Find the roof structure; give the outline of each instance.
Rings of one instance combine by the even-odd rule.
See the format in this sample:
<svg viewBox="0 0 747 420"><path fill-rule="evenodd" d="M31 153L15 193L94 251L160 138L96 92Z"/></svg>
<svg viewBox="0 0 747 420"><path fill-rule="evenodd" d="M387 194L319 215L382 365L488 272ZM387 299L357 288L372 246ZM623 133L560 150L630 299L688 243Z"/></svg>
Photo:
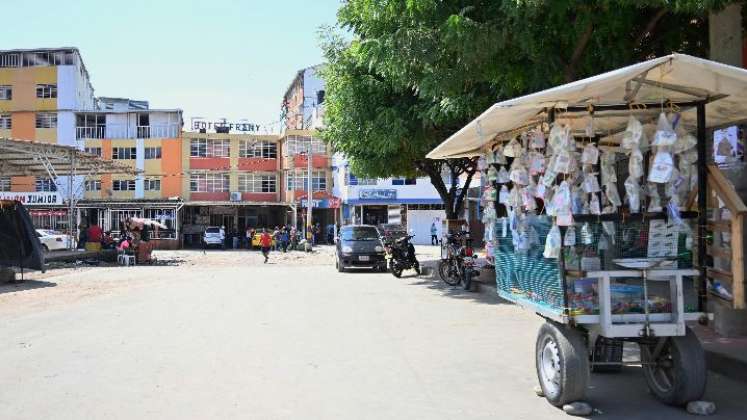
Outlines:
<svg viewBox="0 0 747 420"><path fill-rule="evenodd" d="M7 138L0 137L0 175L7 176L48 176L54 179L58 176L96 174L138 174L137 170L121 163L102 159L98 156L86 153L73 147L68 146Z"/></svg>
<svg viewBox="0 0 747 420"><path fill-rule="evenodd" d="M483 147L495 141L507 140L523 131L548 121L550 114L570 126L574 134L583 137L591 117L595 134L606 143L617 143L626 127L629 116L634 114L644 124L654 124L660 112L680 111L680 123L687 131L696 127L696 107L705 104L705 124L708 129L722 128L745 120L747 115L747 70L683 54L673 54L643 62L525 96L497 103L439 145L426 156L431 159L472 156L480 154Z"/></svg>

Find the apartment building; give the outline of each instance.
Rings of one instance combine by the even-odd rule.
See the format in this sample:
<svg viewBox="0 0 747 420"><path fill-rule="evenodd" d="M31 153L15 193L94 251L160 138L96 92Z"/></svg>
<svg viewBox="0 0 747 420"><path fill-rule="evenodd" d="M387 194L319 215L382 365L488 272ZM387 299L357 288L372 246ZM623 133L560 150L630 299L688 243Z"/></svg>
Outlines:
<svg viewBox="0 0 747 420"><path fill-rule="evenodd" d="M224 226L228 232L243 232L248 227L272 227L288 223L287 204L283 200L281 185L282 164L280 138L276 135L263 135L237 132L231 133L226 125L225 130L218 127L218 132L185 132L181 154L183 167L185 171L182 187L182 196L184 200L184 216L183 233L185 246L198 246L203 230L209 226Z"/></svg>
<svg viewBox="0 0 747 420"><path fill-rule="evenodd" d="M81 220L97 221L102 228L117 233L120 229L120 223L128 217L143 217L161 221L168 229L158 231L155 238L164 240L160 247L173 248L178 247L179 231L179 211L181 205L183 170L182 161L182 111L178 109L150 109L147 101L137 101L125 98L99 97L95 110L75 112L75 133L79 146L89 153L124 163L138 170L139 174L134 176L112 175L90 175L86 177L84 197L79 203Z"/></svg>
<svg viewBox="0 0 747 420"><path fill-rule="evenodd" d="M323 65L319 64L299 70L284 94L281 106L281 119L285 130L313 130L321 128L323 117L325 91L324 82L318 74Z"/></svg>
<svg viewBox="0 0 747 420"><path fill-rule="evenodd" d="M75 48L51 48L53 49L0 50L0 137L9 137L22 140L31 140L72 146L76 146L76 112L95 109L94 90L79 51ZM72 193L76 198L82 194L83 178L78 176L74 179L72 191L67 191L68 177L59 177L56 183L48 177L3 177L0 172L0 198L5 194L22 192L40 197L34 202L45 203L55 202L59 205L28 205L36 227L68 230L67 209L62 202Z"/></svg>

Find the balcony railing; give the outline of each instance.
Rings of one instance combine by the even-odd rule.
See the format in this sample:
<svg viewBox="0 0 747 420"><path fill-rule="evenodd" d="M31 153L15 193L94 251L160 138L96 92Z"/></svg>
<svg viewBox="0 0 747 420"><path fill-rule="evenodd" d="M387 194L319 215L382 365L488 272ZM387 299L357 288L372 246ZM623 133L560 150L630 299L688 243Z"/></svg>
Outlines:
<svg viewBox="0 0 747 420"><path fill-rule="evenodd" d="M179 136L180 126L177 124L167 124L144 126L129 127L125 124L109 124L106 126L84 127L76 127L76 139L121 139L144 138L173 138Z"/></svg>

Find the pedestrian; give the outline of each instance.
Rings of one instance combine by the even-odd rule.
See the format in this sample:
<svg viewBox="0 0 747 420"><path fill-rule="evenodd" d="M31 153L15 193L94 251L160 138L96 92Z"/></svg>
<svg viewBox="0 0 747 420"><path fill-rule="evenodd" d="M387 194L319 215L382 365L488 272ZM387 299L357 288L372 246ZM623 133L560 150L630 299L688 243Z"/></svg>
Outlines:
<svg viewBox="0 0 747 420"><path fill-rule="evenodd" d="M254 239L257 233L256 229L252 227L250 231L249 249L253 249L254 245Z"/></svg>
<svg viewBox="0 0 747 420"><path fill-rule="evenodd" d="M273 243L272 246L273 251L277 251L279 249L280 239L280 230L278 226L276 226L272 234Z"/></svg>
<svg viewBox="0 0 747 420"><path fill-rule="evenodd" d="M249 227L247 227L245 231L245 245L247 249L251 249L252 235L252 229Z"/></svg>
<svg viewBox="0 0 747 420"><path fill-rule="evenodd" d="M260 244L263 256L264 256L264 263L268 262L269 255L272 244L272 239L270 235L267 231L268 230L263 228L262 234L260 238Z"/></svg>
<svg viewBox="0 0 747 420"><path fill-rule="evenodd" d="M280 240L281 248L284 253L288 251L287 250L290 238L289 237L289 232L287 228L283 228L280 233Z"/></svg>
<svg viewBox="0 0 747 420"><path fill-rule="evenodd" d="M226 235L225 226L221 226L219 232L220 238L222 245L222 249L226 250Z"/></svg>
<svg viewBox="0 0 747 420"><path fill-rule="evenodd" d="M434 220L433 222L430 229L431 239L432 246L433 245L437 245L438 243L437 228L436 223Z"/></svg>
<svg viewBox="0 0 747 420"><path fill-rule="evenodd" d="M298 236L297 229L294 225L290 230L290 241L292 251L297 249L298 241Z"/></svg>

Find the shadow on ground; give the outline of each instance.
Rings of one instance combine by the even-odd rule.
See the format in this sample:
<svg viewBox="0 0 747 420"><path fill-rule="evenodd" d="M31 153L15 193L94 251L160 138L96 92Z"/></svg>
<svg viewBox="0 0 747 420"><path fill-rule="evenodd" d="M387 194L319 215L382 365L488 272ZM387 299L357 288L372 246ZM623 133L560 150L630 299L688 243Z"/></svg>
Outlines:
<svg viewBox="0 0 747 420"><path fill-rule="evenodd" d="M10 293L41 288L52 287L57 286L57 283L37 280L25 280L23 281L17 280L13 282L0 283L0 294Z"/></svg>

